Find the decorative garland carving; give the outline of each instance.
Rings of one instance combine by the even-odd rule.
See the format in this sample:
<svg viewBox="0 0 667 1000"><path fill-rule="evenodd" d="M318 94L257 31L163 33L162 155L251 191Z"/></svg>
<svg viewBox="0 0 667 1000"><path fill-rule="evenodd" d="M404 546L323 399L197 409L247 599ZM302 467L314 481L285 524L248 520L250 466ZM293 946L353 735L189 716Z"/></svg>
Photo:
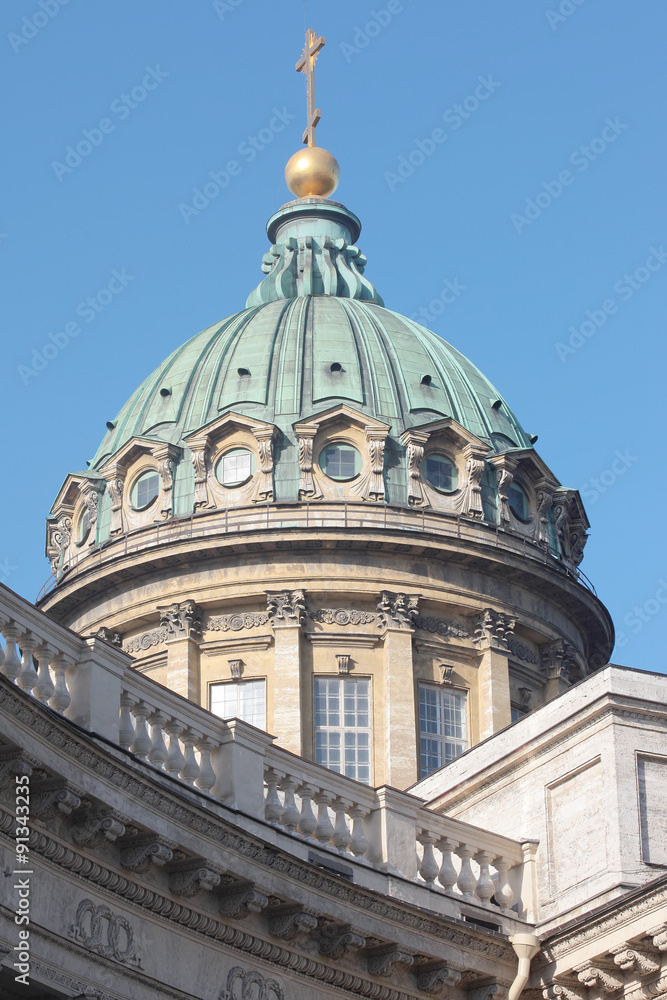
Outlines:
<svg viewBox="0 0 667 1000"><path fill-rule="evenodd" d="M438 634L442 636L454 636L458 638L467 638L471 635L468 628L455 622L448 621L430 616L417 615L414 619L413 623L415 628Z"/></svg>
<svg viewBox="0 0 667 1000"><path fill-rule="evenodd" d="M124 650L129 653L133 653L143 651L165 642L169 634L169 630L165 627L162 627L143 634L140 636L127 641L124 646Z"/></svg>
<svg viewBox="0 0 667 1000"><path fill-rule="evenodd" d="M267 624L270 620L268 612L252 613L240 613L209 617L204 626L205 630L218 631L238 631L252 628Z"/></svg>
<svg viewBox="0 0 667 1000"><path fill-rule="evenodd" d="M342 626L368 624L376 622L379 617L377 613L371 612L359 611L354 609L334 608L326 608L312 611L309 612L309 617L315 621L324 624L336 624Z"/></svg>
<svg viewBox="0 0 667 1000"><path fill-rule="evenodd" d="M124 916L115 914L106 906L97 906L91 899L84 899L78 906L74 922L69 927L68 935L86 948L105 958L112 959L122 964L141 968L141 960L134 946L134 933L130 924Z"/></svg>
<svg viewBox="0 0 667 1000"><path fill-rule="evenodd" d="M273 979L265 978L257 971L247 972L238 966L231 969L228 974L226 988L219 995L219 1000L251 1000L272 1000L284 1000L284 994L280 985ZM236 989L235 984L240 982L240 990Z"/></svg>

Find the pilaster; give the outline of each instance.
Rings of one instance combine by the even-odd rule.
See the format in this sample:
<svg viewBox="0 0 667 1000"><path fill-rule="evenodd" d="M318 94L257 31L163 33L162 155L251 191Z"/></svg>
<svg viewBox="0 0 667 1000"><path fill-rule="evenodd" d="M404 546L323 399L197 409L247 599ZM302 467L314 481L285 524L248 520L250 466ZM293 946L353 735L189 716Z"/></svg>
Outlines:
<svg viewBox="0 0 667 1000"><path fill-rule="evenodd" d="M511 721L511 714L508 657L508 641L513 635L516 619L486 607L476 618L473 642L481 655L477 675L479 713L478 724L480 741L505 728Z"/></svg>
<svg viewBox="0 0 667 1000"><path fill-rule="evenodd" d="M418 596L382 592L377 606L384 629L384 702L385 724L384 755L384 783L399 788L410 787L417 779L417 748L412 639L413 633L413 620L418 612Z"/></svg>
<svg viewBox="0 0 667 1000"><path fill-rule="evenodd" d="M305 596L303 590L287 591L267 592L267 609L274 633L274 688L273 693L274 705L280 706L280 711L275 714L272 729L278 744L291 752L302 755L302 725L301 628L305 615Z"/></svg>

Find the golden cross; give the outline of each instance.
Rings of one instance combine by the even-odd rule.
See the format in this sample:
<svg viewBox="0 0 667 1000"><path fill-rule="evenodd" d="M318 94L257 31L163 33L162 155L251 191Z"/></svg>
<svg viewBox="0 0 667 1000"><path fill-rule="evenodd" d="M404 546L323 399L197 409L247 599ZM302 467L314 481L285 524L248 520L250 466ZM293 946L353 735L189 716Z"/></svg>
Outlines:
<svg viewBox="0 0 667 1000"><path fill-rule="evenodd" d="M303 142L312 147L316 146L316 129L321 117L321 110L315 107L315 89L314 68L318 53L325 44L325 38L321 36L316 36L312 29L307 29L305 39L305 44L302 55L296 64L296 70L306 75L307 85L307 127L303 134Z"/></svg>

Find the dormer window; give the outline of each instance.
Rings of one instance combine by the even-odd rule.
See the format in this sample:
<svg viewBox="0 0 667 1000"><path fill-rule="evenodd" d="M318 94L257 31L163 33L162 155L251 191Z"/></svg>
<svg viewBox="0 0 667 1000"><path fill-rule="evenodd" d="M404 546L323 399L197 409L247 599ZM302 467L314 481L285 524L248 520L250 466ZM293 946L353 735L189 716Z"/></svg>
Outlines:
<svg viewBox="0 0 667 1000"><path fill-rule="evenodd" d="M155 500L159 494L160 490L160 477L156 470L150 470L141 474L135 481L131 490L131 505L135 510L140 511L149 507Z"/></svg>
<svg viewBox="0 0 667 1000"><path fill-rule="evenodd" d="M353 446L340 442L336 442L324 447L320 453L319 460L321 469L329 478L339 481L348 481L358 476L361 469L361 455Z"/></svg>
<svg viewBox="0 0 667 1000"><path fill-rule="evenodd" d="M508 504L513 514L520 520L526 522L529 518L529 501L526 492L515 480L510 486L507 494Z"/></svg>
<svg viewBox="0 0 667 1000"><path fill-rule="evenodd" d="M78 520L75 542L78 546L83 545L87 539L91 529L91 519L90 510L86 507L81 514Z"/></svg>
<svg viewBox="0 0 667 1000"><path fill-rule="evenodd" d="M254 470L254 456L249 450L242 448L234 448L222 455L216 466L216 477L221 484L229 488L237 487L245 484L252 477Z"/></svg>
<svg viewBox="0 0 667 1000"><path fill-rule="evenodd" d="M458 487L458 471L455 463L445 456L438 454L431 454L423 462L423 475L430 485L439 491L445 493L453 493Z"/></svg>

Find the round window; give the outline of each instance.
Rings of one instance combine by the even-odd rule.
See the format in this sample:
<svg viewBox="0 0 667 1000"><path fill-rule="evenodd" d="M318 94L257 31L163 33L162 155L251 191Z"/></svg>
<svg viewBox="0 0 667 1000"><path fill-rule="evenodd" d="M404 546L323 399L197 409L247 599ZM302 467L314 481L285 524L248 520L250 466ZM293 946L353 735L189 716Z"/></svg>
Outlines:
<svg viewBox="0 0 667 1000"><path fill-rule="evenodd" d="M86 507L80 516L78 521L76 535L76 545L82 545L87 540L91 527L91 519L90 510Z"/></svg>
<svg viewBox="0 0 667 1000"><path fill-rule="evenodd" d="M238 448L229 451L222 455L216 466L216 477L221 484L230 488L237 487L249 481L255 471L255 459L253 453L246 449Z"/></svg>
<svg viewBox="0 0 667 1000"><path fill-rule="evenodd" d="M338 481L345 481L350 480L358 476L361 470L362 461L361 456L357 449L350 445L340 442L335 442L321 449L319 456L319 463L322 470L328 477Z"/></svg>
<svg viewBox="0 0 667 1000"><path fill-rule="evenodd" d="M509 506L515 516L523 521L527 521L529 517L529 503L527 495L523 488L517 482L512 482L509 488L507 496Z"/></svg>
<svg viewBox="0 0 667 1000"><path fill-rule="evenodd" d="M434 487L441 492L450 493L455 491L458 485L458 471L456 465L449 459L444 456L436 454L431 454L425 459L423 467L423 474L427 481Z"/></svg>
<svg viewBox="0 0 667 1000"><path fill-rule="evenodd" d="M160 491L160 478L158 474L154 469L141 474L134 482L131 493L131 505L136 510L143 510L150 506L156 499Z"/></svg>

